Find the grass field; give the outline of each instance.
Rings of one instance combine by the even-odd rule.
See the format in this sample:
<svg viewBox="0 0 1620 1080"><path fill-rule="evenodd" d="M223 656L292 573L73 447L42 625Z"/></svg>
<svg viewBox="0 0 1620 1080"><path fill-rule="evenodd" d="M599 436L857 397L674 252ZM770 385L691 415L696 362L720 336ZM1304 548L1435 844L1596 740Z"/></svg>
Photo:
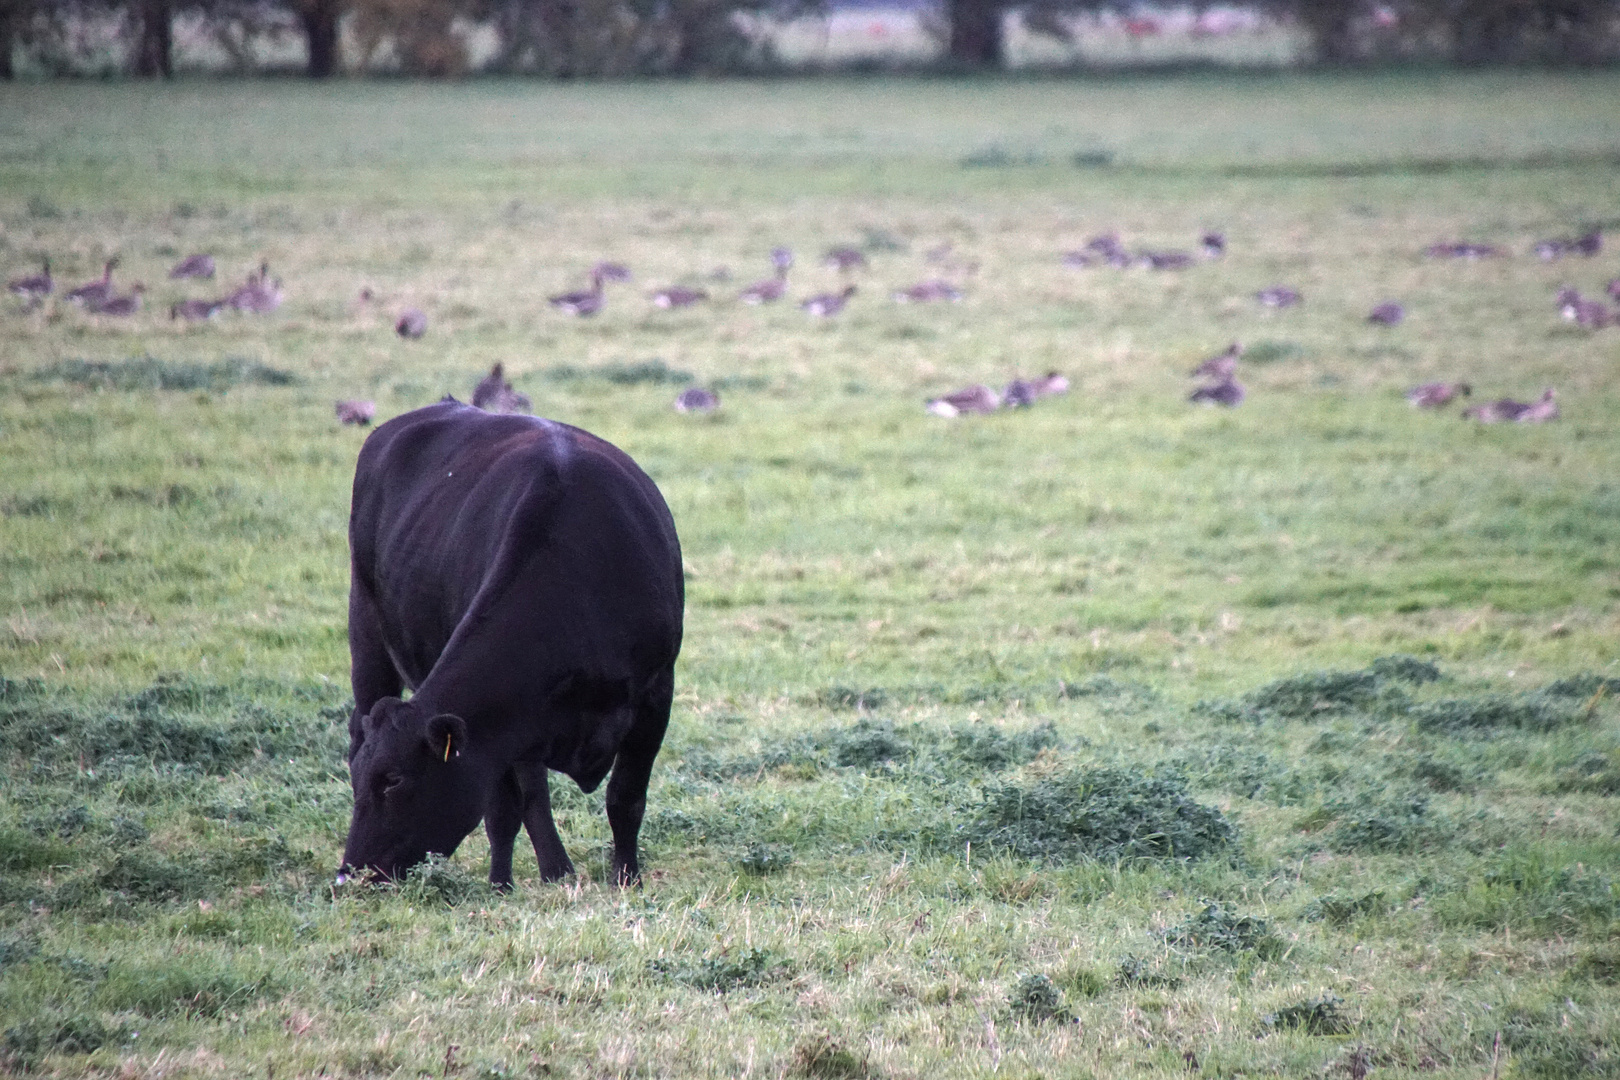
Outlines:
<svg viewBox="0 0 1620 1080"><path fill-rule="evenodd" d="M1557 317L1560 284L1597 295L1620 271L1620 76L1596 74L578 85L209 83L0 86L0 273L15 278L50 256L60 295L37 312L7 301L0 326L0 1070L63 1076L813 1076L1620 1076L1620 424L1620 330L1584 331ZM351 805L344 754L347 490L362 432L335 423L335 398L375 398L380 419L470 388L498 360L544 415L582 425L629 450L666 492L686 549L689 612L674 718L649 799L643 890L606 889L602 795L553 788L580 881L542 887L526 855L512 896L487 891L482 834L396 890L332 886ZM815 322L791 305L653 310L645 290L681 281L725 297L766 273L773 244L796 248L795 298L839 285L817 256L836 242L866 246L871 262L845 315ZM1481 426L1407 407L1406 387L1465 378L1479 401L1559 390L1557 423ZM1063 267L1061 254L1110 229L1132 246L1190 248L1207 227L1227 232L1229 256L1176 273ZM1055 368L1075 387L1028 410L945 422L921 407L941 391ZM165 317L175 299L224 291L265 258L288 292L280 312L183 327ZM59 298L116 253L149 305L132 320L88 317ZM1187 370L1235 338L1247 344L1242 408L1191 408ZM934 274L923 253L943 243L977 266L960 305L897 306L887 292ZM638 277L587 322L545 307L601 257L628 261ZM1596 224L1614 231L1602 256L1543 264L1530 246ZM167 265L196 249L215 253L225 282L171 285ZM1510 257L1461 264L1421 256L1443 238L1501 244ZM684 379L721 388L721 411L699 418L669 408ZM1303 291L1301 307L1268 312L1251 295L1278 282ZM1392 330L1363 321L1372 304L1395 298L1410 315ZM432 320L420 342L390 331L406 304Z"/></svg>

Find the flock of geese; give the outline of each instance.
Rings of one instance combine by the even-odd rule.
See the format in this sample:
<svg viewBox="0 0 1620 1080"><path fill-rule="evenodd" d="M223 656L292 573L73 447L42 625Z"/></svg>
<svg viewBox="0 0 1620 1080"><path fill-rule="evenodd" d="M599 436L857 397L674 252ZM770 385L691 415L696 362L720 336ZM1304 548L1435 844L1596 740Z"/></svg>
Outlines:
<svg viewBox="0 0 1620 1080"><path fill-rule="evenodd" d="M191 321L205 320L226 309L261 314L273 312L281 306L284 294L281 281L269 277L268 263L262 263L241 285L222 297L185 299L171 306L170 318ZM112 283L113 272L121 262L115 255L105 263L101 277L85 283L64 293L67 301L91 314L121 318L130 318L142 310L145 284L134 282L127 293L119 293ZM49 260L45 258L40 273L11 280L7 286L9 292L21 298L29 311L41 306L56 291ZM168 271L170 280L212 280L216 274L216 262L211 254L193 254L179 261Z"/></svg>
<svg viewBox="0 0 1620 1080"><path fill-rule="evenodd" d="M1062 256L1062 264L1075 269L1143 267L1170 272L1226 256L1225 234L1211 231L1200 235L1198 251L1126 248L1116 233L1101 234ZM950 418L1024 407L1069 390L1069 380L1056 370L1034 379L1015 378L999 391L978 383L926 401L928 413ZM225 310L264 315L280 308L284 294L281 281L270 277L268 263L263 263L223 297L183 299L170 307L171 320L203 321ZM1189 373L1202 381L1189 395L1190 402L1234 408L1245 400L1246 392L1236 375L1244 346L1235 341ZM125 319L141 311L145 286L138 281L121 293L112 284L117 256L106 262L101 276L65 292L66 300L92 314ZM547 297L549 306L567 315L588 319L606 307L608 284L630 284L633 273L622 263L601 260L589 270L590 288ZM1461 415L1482 423L1547 421L1559 417L1555 390L1548 388L1536 402L1521 402L1506 398L1469 408ZM734 299L750 306L784 301L795 256L790 249L779 246L770 252L771 275L738 290ZM1591 331L1620 324L1620 311L1567 286L1556 295L1562 318ZM528 412L531 402L507 381L500 363L473 390L472 405L494 412ZM1543 261L1599 255L1603 245L1602 231L1594 228L1579 236L1540 240L1532 251ZM890 293L896 303L954 302L963 299L962 287L942 275ZM1405 397L1415 408L1438 409L1472 393L1467 382L1435 382L1413 387ZM7 287L30 311L41 306L56 290L48 258L39 273L10 280ZM1502 248L1468 241L1445 241L1425 248L1426 257L1473 261L1506 256ZM711 300L708 290L679 284L653 290L647 300L662 311L690 307ZM812 318L832 318L844 310L858 290L848 283L842 289L809 296L797 305ZM213 255L196 253L179 261L168 271L170 280L213 280L217 271ZM948 243L927 252L927 259L942 274L961 278L976 273L978 263L958 261ZM844 275L866 267L867 257L858 247L840 246L827 250L821 264ZM673 408L684 413L709 413L720 406L715 390L696 386L678 395ZM1300 291L1279 283L1256 292L1253 299L1266 308L1289 308L1304 302ZM418 339L428 331L427 315L416 307L401 309L393 327L401 338ZM338 401L336 415L345 424L369 425L376 412L372 401ZM1407 316L1402 304L1391 299L1371 308L1366 321L1391 328ZM1620 277L1606 285L1607 296L1620 302ZM719 268L709 278L722 283L730 274ZM360 293L362 302L375 299L367 288Z"/></svg>

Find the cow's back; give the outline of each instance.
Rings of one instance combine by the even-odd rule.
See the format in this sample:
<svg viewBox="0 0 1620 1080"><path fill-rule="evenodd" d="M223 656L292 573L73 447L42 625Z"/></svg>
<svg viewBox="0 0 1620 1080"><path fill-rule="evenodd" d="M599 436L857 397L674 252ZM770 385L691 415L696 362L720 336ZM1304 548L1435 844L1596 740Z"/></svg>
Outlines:
<svg viewBox="0 0 1620 1080"><path fill-rule="evenodd" d="M554 678L582 670L596 677L629 678L672 662L679 645L683 596L679 548L669 511L651 480L621 450L576 428L533 417L494 415L447 400L382 424L365 443L357 465L349 525L354 581L373 601L386 644L408 685L421 684L453 642L467 644L496 664L516 655L531 678Z"/></svg>

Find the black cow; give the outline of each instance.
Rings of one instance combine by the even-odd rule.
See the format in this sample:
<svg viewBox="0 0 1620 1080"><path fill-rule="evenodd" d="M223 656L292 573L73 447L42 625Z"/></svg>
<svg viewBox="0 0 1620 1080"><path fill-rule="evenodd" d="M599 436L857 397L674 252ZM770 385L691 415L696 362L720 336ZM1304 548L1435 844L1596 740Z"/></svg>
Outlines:
<svg viewBox="0 0 1620 1080"><path fill-rule="evenodd" d="M351 585L349 629L354 699L349 757L355 802L344 865L394 878L432 853L450 854L483 819L491 848L490 881L510 887L514 839L527 826L543 879L554 880L574 872L549 810L548 768L566 774L588 793L610 772L605 809L614 837L614 878L626 886L638 878L637 840L651 768L667 727L682 629L684 594L681 554L671 514L653 482L619 449L577 428L529 416L494 415L449 399L395 418L371 433L358 457L350 521Z"/></svg>

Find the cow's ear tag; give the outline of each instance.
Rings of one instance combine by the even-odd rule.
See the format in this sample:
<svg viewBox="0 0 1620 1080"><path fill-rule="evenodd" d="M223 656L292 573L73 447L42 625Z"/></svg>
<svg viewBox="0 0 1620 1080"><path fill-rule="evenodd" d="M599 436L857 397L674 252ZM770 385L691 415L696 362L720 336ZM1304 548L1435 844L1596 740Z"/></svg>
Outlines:
<svg viewBox="0 0 1620 1080"><path fill-rule="evenodd" d="M452 733L448 732L447 731L444 755L444 762L448 763L450 757L452 741Z"/></svg>

